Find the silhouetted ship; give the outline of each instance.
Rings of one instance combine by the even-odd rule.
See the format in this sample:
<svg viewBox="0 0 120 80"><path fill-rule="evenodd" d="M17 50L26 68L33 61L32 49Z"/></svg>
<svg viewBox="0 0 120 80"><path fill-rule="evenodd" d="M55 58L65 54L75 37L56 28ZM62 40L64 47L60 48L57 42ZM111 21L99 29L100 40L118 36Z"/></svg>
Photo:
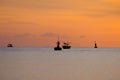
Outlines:
<svg viewBox="0 0 120 80"><path fill-rule="evenodd" d="M7 47L13 47L13 45L12 44L8 44Z"/></svg>
<svg viewBox="0 0 120 80"><path fill-rule="evenodd" d="M94 48L98 48L97 45L96 41L95 44Z"/></svg>
<svg viewBox="0 0 120 80"><path fill-rule="evenodd" d="M62 43L65 44L61 47L64 49L70 49L71 47L68 42L66 43L67 42Z"/></svg>
<svg viewBox="0 0 120 80"><path fill-rule="evenodd" d="M56 45L57 43L57 47L54 47L54 50L62 50L62 48L60 46L60 41L57 41Z"/></svg>

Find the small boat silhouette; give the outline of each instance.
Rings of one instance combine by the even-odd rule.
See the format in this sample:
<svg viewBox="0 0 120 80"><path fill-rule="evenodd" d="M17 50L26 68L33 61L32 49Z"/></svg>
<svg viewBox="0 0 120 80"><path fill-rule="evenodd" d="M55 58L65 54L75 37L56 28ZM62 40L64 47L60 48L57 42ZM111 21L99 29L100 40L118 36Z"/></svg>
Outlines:
<svg viewBox="0 0 120 80"><path fill-rule="evenodd" d="M57 46L58 47L54 47L54 50L62 50L62 48L60 46L60 41L58 41L56 42Z"/></svg>
<svg viewBox="0 0 120 80"><path fill-rule="evenodd" d="M98 48L97 45L97 44L95 40L95 44L94 48Z"/></svg>
<svg viewBox="0 0 120 80"><path fill-rule="evenodd" d="M13 45L12 44L8 44L7 47L13 47Z"/></svg>
<svg viewBox="0 0 120 80"><path fill-rule="evenodd" d="M71 47L69 44L69 42L65 42L62 44L65 44L61 47L64 49L70 49Z"/></svg>

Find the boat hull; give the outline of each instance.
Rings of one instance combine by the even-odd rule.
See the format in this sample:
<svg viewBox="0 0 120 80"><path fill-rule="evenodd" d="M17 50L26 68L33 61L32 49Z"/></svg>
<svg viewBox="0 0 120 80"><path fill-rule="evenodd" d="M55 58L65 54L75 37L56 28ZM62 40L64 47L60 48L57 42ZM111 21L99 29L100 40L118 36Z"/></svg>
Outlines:
<svg viewBox="0 0 120 80"><path fill-rule="evenodd" d="M6 46L9 47L14 47L12 46Z"/></svg>
<svg viewBox="0 0 120 80"><path fill-rule="evenodd" d="M13 45L12 44L8 44L7 47L13 47Z"/></svg>
<svg viewBox="0 0 120 80"><path fill-rule="evenodd" d="M55 51L59 51L63 49L60 47L55 47L54 49Z"/></svg>
<svg viewBox="0 0 120 80"><path fill-rule="evenodd" d="M65 49L70 49L72 47L70 46L62 46L64 50Z"/></svg>
<svg viewBox="0 0 120 80"><path fill-rule="evenodd" d="M93 47L96 48L98 47Z"/></svg>

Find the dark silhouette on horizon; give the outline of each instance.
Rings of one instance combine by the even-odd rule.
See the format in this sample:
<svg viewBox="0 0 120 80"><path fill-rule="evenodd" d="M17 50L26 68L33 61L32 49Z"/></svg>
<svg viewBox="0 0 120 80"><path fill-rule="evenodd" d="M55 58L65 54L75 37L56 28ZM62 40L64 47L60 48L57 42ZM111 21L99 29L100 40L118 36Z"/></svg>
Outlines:
<svg viewBox="0 0 120 80"><path fill-rule="evenodd" d="M65 44L61 47L64 49L70 49L72 47L68 44L71 44L69 42L65 42L62 44Z"/></svg>
<svg viewBox="0 0 120 80"><path fill-rule="evenodd" d="M97 44L95 40L95 44L94 48L98 48L97 45Z"/></svg>
<svg viewBox="0 0 120 80"><path fill-rule="evenodd" d="M60 46L60 41L59 40L56 42L57 46L58 47L54 47L54 50L62 50L62 48Z"/></svg>
<svg viewBox="0 0 120 80"><path fill-rule="evenodd" d="M12 44L8 44L7 47L13 47L13 45Z"/></svg>

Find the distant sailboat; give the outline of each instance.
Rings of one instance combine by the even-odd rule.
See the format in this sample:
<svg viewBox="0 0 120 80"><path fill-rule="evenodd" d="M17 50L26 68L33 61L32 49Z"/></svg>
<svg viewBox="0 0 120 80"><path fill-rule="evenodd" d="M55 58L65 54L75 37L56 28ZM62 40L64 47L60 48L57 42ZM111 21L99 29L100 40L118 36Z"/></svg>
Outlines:
<svg viewBox="0 0 120 80"><path fill-rule="evenodd" d="M58 41L56 43L57 46L55 47L54 48L55 51L59 51L63 49L60 47L60 43L59 36L58 37Z"/></svg>
<svg viewBox="0 0 120 80"><path fill-rule="evenodd" d="M54 47L54 50L62 50L62 48L60 46L60 41L59 40L56 42L57 46L58 47Z"/></svg>
<svg viewBox="0 0 120 80"><path fill-rule="evenodd" d="M7 47L13 47L13 45L12 44L8 44Z"/></svg>
<svg viewBox="0 0 120 80"><path fill-rule="evenodd" d="M98 48L97 45L97 44L95 40L95 44L94 48Z"/></svg>

